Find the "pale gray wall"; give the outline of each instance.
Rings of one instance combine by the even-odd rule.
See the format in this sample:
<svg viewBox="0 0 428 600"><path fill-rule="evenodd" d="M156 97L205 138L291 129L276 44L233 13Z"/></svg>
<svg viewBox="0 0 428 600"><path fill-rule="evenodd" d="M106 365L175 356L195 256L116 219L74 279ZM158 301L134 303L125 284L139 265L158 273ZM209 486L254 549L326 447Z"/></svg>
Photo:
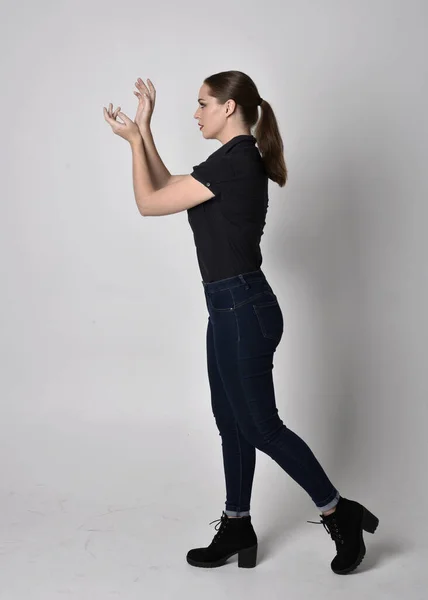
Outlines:
<svg viewBox="0 0 428 600"><path fill-rule="evenodd" d="M134 202L129 144L112 133L101 110L111 101L133 119L137 102L133 92L136 77L152 78L158 93L152 129L160 153L172 174L188 173L220 145L203 139L193 118L202 78L220 70L238 69L248 73L276 112L284 142L290 182L283 189L270 182L270 205L262 246L265 274L279 297L285 320L285 333L276 354L274 374L279 412L285 423L307 441L342 494L362 502L380 517L381 525L371 544L367 585L378 587L376 598L421 598L427 575L412 553L426 558L427 361L426 357L428 289L427 80L426 1L373 1L155 2L3 2L1 27L2 201L0 246L2 275L1 334L0 505L3 523L0 586L8 598L56 598L59 589L83 598L104 598L115 590L130 598L215 597L224 588L199 582L184 558L188 547L210 541L208 522L220 517L225 500L220 441L211 412L205 353L207 313L187 212L160 218L141 218ZM343 597L340 578L328 577L334 546L324 533L305 521L318 515L309 497L268 456L258 453L251 514L261 537L271 543L268 559L280 577L269 598L299 597L323 593L303 567L294 591L300 560L319 564L327 598ZM261 578L245 594L259 598L268 584ZM290 542L278 532L295 528L299 535Z"/></svg>

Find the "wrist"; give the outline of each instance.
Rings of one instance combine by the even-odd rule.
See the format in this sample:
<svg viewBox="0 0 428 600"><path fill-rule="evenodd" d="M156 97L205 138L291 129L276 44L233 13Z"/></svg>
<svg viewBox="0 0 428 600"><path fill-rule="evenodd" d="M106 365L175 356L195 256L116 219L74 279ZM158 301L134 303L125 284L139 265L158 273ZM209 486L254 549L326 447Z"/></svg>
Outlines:
<svg viewBox="0 0 428 600"><path fill-rule="evenodd" d="M151 132L150 123L147 123L139 127L140 133L142 137L143 137L150 134Z"/></svg>
<svg viewBox="0 0 428 600"><path fill-rule="evenodd" d="M130 146L133 148L138 148L142 146L143 146L143 140L141 135L138 135L129 140Z"/></svg>

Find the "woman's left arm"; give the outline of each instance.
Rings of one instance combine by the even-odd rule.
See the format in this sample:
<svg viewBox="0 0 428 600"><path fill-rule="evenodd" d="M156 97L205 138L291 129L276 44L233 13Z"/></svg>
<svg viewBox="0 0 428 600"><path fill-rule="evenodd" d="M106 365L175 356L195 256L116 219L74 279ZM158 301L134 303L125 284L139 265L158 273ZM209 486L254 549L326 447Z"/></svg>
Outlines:
<svg viewBox="0 0 428 600"><path fill-rule="evenodd" d="M132 165L134 194L138 209L143 215L143 200L157 190L152 182L147 157L144 148L143 140L139 129L135 122L130 119L127 115L120 111L120 106L113 112L111 102L108 109L104 107L104 115L105 119L110 125L114 133L130 143L132 154ZM120 116L124 122L117 121L117 116Z"/></svg>
<svg viewBox="0 0 428 600"><path fill-rule="evenodd" d="M147 159L144 148L143 141L141 137L129 142L130 143L132 154L132 165L133 185L135 200L140 214L143 214L143 200L157 190L152 183Z"/></svg>

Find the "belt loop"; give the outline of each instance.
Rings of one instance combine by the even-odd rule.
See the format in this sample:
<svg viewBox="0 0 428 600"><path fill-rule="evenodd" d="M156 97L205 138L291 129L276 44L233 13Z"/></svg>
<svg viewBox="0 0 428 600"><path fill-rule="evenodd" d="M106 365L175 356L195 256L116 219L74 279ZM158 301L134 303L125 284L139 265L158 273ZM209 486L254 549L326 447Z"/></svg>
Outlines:
<svg viewBox="0 0 428 600"><path fill-rule="evenodd" d="M246 286L245 289L248 290L250 286L249 285L246 281L243 275L241 274L238 275L238 276L240 280L244 285L245 282Z"/></svg>

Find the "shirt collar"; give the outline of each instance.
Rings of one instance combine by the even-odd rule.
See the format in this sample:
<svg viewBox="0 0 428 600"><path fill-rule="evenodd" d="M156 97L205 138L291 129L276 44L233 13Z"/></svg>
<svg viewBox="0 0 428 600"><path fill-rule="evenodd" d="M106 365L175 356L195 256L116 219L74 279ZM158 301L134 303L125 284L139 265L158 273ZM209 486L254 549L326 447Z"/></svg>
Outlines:
<svg viewBox="0 0 428 600"><path fill-rule="evenodd" d="M252 135L245 134L241 134L234 137L217 149L213 154L217 156L222 155L228 152L232 147L241 142L250 143L254 145L256 142L256 138Z"/></svg>

